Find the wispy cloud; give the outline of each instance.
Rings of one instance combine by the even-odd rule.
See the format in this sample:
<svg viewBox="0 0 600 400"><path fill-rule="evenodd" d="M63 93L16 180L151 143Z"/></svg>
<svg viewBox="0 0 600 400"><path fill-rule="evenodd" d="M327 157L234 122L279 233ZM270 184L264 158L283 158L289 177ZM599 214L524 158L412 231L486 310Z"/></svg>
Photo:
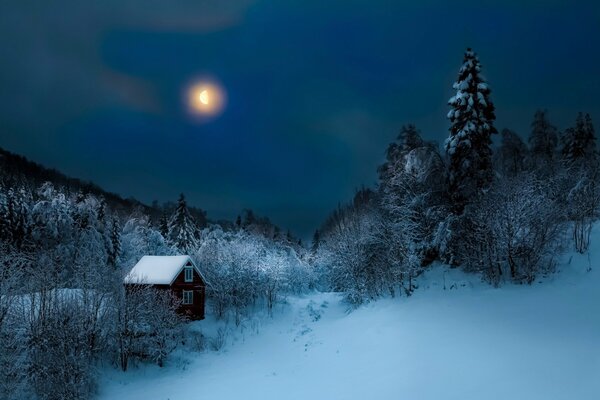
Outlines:
<svg viewBox="0 0 600 400"><path fill-rule="evenodd" d="M46 1L21 0L0 2L0 44L4 54L0 72L0 85L4 88L0 93L1 121L4 128L9 127L15 136L21 129L35 134L42 130L46 133L58 128L62 121L73 119L88 111L103 107L123 106L154 112L160 110L160 102L149 83L112 69L103 64L100 53L101 41L106 34L114 30L132 30L206 33L225 29L240 23L253 0L222 1L218 0L108 0L96 1L62 0ZM39 119L41 109L44 116L43 120Z"/></svg>

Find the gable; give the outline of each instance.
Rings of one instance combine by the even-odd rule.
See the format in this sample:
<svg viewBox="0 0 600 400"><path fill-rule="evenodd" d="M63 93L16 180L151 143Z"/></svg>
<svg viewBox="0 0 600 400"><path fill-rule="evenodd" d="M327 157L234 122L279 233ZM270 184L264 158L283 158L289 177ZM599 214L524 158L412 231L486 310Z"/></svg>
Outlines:
<svg viewBox="0 0 600 400"><path fill-rule="evenodd" d="M191 268L193 275L193 279L192 284L197 285L199 284L204 285L206 284L202 276L199 271L194 264L190 261L183 266L181 270L174 279L171 285L180 284L191 284L185 281L185 271L187 268Z"/></svg>

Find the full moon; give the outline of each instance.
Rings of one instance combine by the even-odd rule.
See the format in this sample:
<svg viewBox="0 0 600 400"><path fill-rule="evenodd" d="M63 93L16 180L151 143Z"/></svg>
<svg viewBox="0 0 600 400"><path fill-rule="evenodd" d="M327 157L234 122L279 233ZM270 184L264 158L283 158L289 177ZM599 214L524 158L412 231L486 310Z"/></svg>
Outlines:
<svg viewBox="0 0 600 400"><path fill-rule="evenodd" d="M187 104L189 112L193 115L201 116L215 116L221 113L225 105L226 96L222 87L216 83L211 81L207 81L205 82L196 82L189 87L187 91Z"/></svg>

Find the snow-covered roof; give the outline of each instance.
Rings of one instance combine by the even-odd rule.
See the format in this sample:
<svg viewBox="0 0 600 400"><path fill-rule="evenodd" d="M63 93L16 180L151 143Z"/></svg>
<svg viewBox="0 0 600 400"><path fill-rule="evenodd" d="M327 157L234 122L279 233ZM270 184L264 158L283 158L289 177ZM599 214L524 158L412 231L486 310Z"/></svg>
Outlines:
<svg viewBox="0 0 600 400"><path fill-rule="evenodd" d="M176 278L187 264L190 263L202 278L202 275L189 256L183 255L181 256L143 256L140 260L131 270L124 279L124 283L129 284L149 284L162 285L160 284L170 285Z"/></svg>

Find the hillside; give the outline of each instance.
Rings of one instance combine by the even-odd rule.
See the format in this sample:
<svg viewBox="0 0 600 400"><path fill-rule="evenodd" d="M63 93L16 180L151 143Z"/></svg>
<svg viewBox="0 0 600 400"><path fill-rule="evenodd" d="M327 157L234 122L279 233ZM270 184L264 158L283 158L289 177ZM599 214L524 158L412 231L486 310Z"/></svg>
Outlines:
<svg viewBox="0 0 600 400"><path fill-rule="evenodd" d="M222 351L181 355L166 368L146 367L124 374L112 372L104 377L100 399L151 399L207 398L218 399L400 399L569 399L597 399L600 392L600 315L597 311L600 297L600 232L596 228L590 255L567 255L561 264L560 272L532 285L507 285L497 289L481 283L474 276L437 266L419 280L420 289L411 298L387 299L372 303L348 314L338 294L325 293L289 298L273 319L256 319L246 324L245 329L230 330L228 343ZM194 328L213 333L218 325L209 319L196 323Z"/></svg>
<svg viewBox="0 0 600 400"><path fill-rule="evenodd" d="M57 187L63 188L68 192L75 193L80 191L104 197L109 204L118 209L131 210L136 207L142 208L146 212L157 211L133 198L125 199L117 194L106 191L93 183L70 177L55 169L48 168L40 164L34 162L22 156L0 148L0 177L11 180L24 181L35 187L39 186L45 182L51 182Z"/></svg>
<svg viewBox="0 0 600 400"><path fill-rule="evenodd" d="M97 197L102 197L113 210L127 214L140 210L145 214L156 220L164 213L171 214L175 206L175 202L170 202L160 205L155 202L150 206L132 197L126 198L106 190L92 182L82 180L68 176L58 170L46 167L30 160L25 157L6 150L0 147L0 182L6 181L9 187L16 181L33 188L37 188L46 182L51 182L55 187L60 188L67 193L76 193L80 192L92 194ZM205 211L196 207L190 207L190 211L201 227L205 226L208 222ZM218 223L224 225L229 222L220 220Z"/></svg>

